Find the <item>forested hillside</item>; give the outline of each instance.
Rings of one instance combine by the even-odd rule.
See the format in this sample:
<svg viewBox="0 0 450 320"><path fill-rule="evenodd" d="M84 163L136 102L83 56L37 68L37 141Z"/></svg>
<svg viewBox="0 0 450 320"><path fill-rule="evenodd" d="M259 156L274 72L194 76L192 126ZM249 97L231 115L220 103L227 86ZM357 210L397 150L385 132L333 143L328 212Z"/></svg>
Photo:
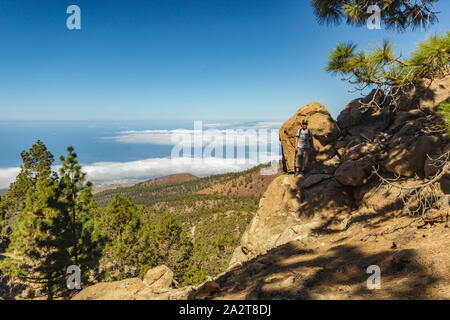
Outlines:
<svg viewBox="0 0 450 320"><path fill-rule="evenodd" d="M62 165L59 173L53 172L54 156L39 139L29 150L21 153L23 164L17 177L0 200L0 297L7 299L69 297L72 293L65 286L66 266L73 264L81 267L82 283L86 285L102 281L109 281L142 276L151 268L164 264L173 269L175 281L183 285L197 284L226 270L234 249L239 243L242 234L256 211L261 195L275 176L260 176L261 165L245 171L200 178L187 174L174 175L143 182L131 187L124 187L92 194L93 183L88 182L72 146L67 149L69 155L59 157Z"/></svg>
<svg viewBox="0 0 450 320"><path fill-rule="evenodd" d="M120 187L115 189L103 191L96 194L95 198L100 207L106 206L113 198L117 194L131 198L135 204L139 204L158 207L165 203L169 207L179 200L193 206L197 200L201 201L213 199L222 199L225 195L227 200L229 195L239 196L246 194L242 198L255 199L261 196L274 176L273 175L265 176L259 174L260 169L268 165L261 165L242 172L235 172L210 176L191 180L179 183L153 184L154 179L147 182L140 183L130 187ZM205 195L212 195L210 198Z"/></svg>
<svg viewBox="0 0 450 320"><path fill-rule="evenodd" d="M180 183L153 183L153 180L141 183L131 187L123 187L112 190L106 190L95 195L96 201L102 209L118 195L131 199L133 203L141 206L143 214L148 220L159 221L168 214L172 214L181 224L183 230L187 232L193 243L192 254L190 258L190 264L185 275L185 283L198 283L213 275L220 273L226 269L234 249L238 244L241 236L257 209L260 198L270 184L278 175L260 175L260 170L268 165L260 165L245 171L223 174L201 178L193 179Z"/></svg>

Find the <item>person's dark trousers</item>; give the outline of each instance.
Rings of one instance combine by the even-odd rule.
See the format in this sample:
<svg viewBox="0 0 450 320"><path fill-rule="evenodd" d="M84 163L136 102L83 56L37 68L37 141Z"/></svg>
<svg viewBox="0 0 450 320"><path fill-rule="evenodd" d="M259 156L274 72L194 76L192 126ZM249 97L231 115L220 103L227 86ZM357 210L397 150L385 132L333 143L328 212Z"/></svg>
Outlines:
<svg viewBox="0 0 450 320"><path fill-rule="evenodd" d="M298 148L295 157L295 167L300 168L304 168L305 171L309 163L310 154L311 152L310 148Z"/></svg>

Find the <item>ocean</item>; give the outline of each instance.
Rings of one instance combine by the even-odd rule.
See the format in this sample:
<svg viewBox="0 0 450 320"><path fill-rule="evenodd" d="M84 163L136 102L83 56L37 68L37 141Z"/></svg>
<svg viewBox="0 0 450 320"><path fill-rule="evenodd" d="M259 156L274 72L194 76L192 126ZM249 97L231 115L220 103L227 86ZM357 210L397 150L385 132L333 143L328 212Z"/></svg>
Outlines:
<svg viewBox="0 0 450 320"><path fill-rule="evenodd" d="M145 130L170 130L180 128L189 129L193 126L192 122L158 121L129 121L123 122L113 121L11 121L0 121L0 148L2 154L0 158L0 168L20 166L21 162L20 154L22 150L27 150L39 139L45 143L47 147L54 155L56 160L61 155L65 155L67 146L73 146L81 163L89 163L105 161L130 161L155 157L162 157L169 156L172 146L168 145L133 143L119 143L112 138L121 132L132 130L138 131Z"/></svg>

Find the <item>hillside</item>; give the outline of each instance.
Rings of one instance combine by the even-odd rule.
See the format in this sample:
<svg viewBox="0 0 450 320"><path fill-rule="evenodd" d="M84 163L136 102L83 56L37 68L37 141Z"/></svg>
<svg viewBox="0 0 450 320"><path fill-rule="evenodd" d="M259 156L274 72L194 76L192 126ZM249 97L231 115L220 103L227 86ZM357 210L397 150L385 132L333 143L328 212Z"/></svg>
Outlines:
<svg viewBox="0 0 450 320"><path fill-rule="evenodd" d="M99 183L95 183L93 187L93 193L96 194L108 190L112 190L123 187L131 187L137 185L142 185L147 187L156 186L162 186L167 185L178 184L196 179L198 178L190 174L180 173L148 180L147 181L131 180L127 179L114 181L110 181Z"/></svg>
<svg viewBox="0 0 450 320"><path fill-rule="evenodd" d="M122 187L105 191L95 194L95 198L102 210L117 194L129 198L136 204L144 207L143 212L143 220L158 221L168 213L174 214L192 240L194 247L191 259L198 267L202 280L207 276L213 276L226 270L234 249L239 243L241 236L257 209L259 201L268 186L279 174L268 176L260 176L260 170L268 165L260 165L248 170L200 178L187 174L173 175L159 178L127 187Z"/></svg>
<svg viewBox="0 0 450 320"><path fill-rule="evenodd" d="M194 208L205 207L211 207L211 204L223 204L215 207L226 207L235 208L231 203L245 205L245 201L257 202L276 175L268 176L261 176L259 173L260 169L268 165L260 165L245 171L214 175L202 178L198 178L188 174L180 174L167 176L144 182L128 187L121 187L101 192L95 194L95 198L100 207L106 206L113 198L117 194L131 198L134 203L158 209L165 209L170 210L183 208L190 211Z"/></svg>
<svg viewBox="0 0 450 320"><path fill-rule="evenodd" d="M257 210L234 252L227 270L198 286L180 286L172 282L170 270L162 267L149 270L143 281L138 277L111 283L102 283L86 288L76 295L76 299L450 299L449 202L450 186L449 162L450 154L450 139L442 128L443 120L436 112L441 104L450 99L450 78L446 77L430 83L420 82L399 99L400 105L393 105L388 100L382 110L370 102L385 100L373 92L369 96L351 101L343 110L335 122L324 106L315 101L301 108L280 128L280 138L283 149L283 167L287 172L275 178L270 184L259 202ZM305 118L309 120L311 129L314 133L314 163L308 171L298 176L288 174L292 169L293 143L299 123ZM367 270L369 266L380 269L380 289L369 288L371 272ZM147 281L162 273L168 281L157 283ZM217 184L212 190L222 190Z"/></svg>
<svg viewBox="0 0 450 320"><path fill-rule="evenodd" d="M187 230L195 236L204 224L203 220L208 221L211 217L216 218L218 214L224 217L233 218L243 215L247 221L256 210L260 199L269 185L279 174L268 176L259 175L260 169L268 165L260 165L245 171L216 175L201 178L197 178L187 174L164 177L137 184L130 187L122 187L105 191L95 194L95 199L100 207L104 207L113 199L116 194L129 198L136 204L145 206L153 218L157 219L167 212L175 214ZM240 239L241 232L235 235ZM221 232L228 232L225 227ZM248 221L242 226L245 228ZM186 180L180 183L180 179Z"/></svg>
<svg viewBox="0 0 450 320"><path fill-rule="evenodd" d="M189 181L193 180L198 179L198 178L190 174L182 173L178 174L175 174L157 178L140 183L140 185L147 187L156 186L161 186L174 184L178 184Z"/></svg>
<svg viewBox="0 0 450 320"><path fill-rule="evenodd" d="M182 230L178 231L180 236L186 233L192 246L188 251L189 255L189 267L186 271L186 265L181 265L177 280L194 284L199 283L226 270L234 250L239 243L241 236L255 213L261 197L272 180L276 178L279 174L271 176L260 176L260 170L269 165L260 165L248 170L200 178L187 174L179 174L158 178L130 186L105 190L94 194L95 199L99 206L99 217L105 214L112 203L118 203L117 195L131 199L130 206L137 205L135 211L143 226L148 229L147 237L153 237L151 232L152 228L166 228L173 227L177 230L177 222L181 224ZM37 292L36 286L0 276L1 287L0 296L9 299L22 299L27 298L28 292ZM99 269L106 281L115 280L136 275L131 263L125 272L111 271L111 261L101 260ZM0 259L7 257L15 258L0 251ZM166 237L168 229L163 229L161 236ZM165 250L159 255L172 257ZM126 205L126 201L121 201L120 205ZM112 216L107 220L117 218L117 216ZM173 215L175 221L170 220ZM125 223L130 220L126 218Z"/></svg>

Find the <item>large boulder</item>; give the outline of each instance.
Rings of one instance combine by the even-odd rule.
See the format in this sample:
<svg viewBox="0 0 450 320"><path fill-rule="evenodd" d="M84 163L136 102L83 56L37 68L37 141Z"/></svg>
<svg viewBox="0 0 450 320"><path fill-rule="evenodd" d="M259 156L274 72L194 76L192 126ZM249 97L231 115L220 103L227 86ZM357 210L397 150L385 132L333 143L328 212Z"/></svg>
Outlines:
<svg viewBox="0 0 450 320"><path fill-rule="evenodd" d="M309 129L313 132L315 139L315 148L318 157L331 151L326 146L336 139L340 135L339 130L335 122L325 107L318 102L311 102L297 111L295 115L285 122L280 129L279 137L282 145L283 167L286 172L294 172L295 140L296 134L301 125L301 121L305 119L309 121ZM332 153L329 157L333 157Z"/></svg>
<svg viewBox="0 0 450 320"><path fill-rule="evenodd" d="M440 78L431 80L421 80L416 85L412 86L402 94L399 100L398 98L399 104L397 110L407 111L413 109L419 109L424 112L428 113L432 113L436 112L440 104L450 98L450 76Z"/></svg>
<svg viewBox="0 0 450 320"><path fill-rule="evenodd" d="M369 159L364 159L354 160L345 162L340 165L335 172L334 176L337 181L344 185L353 186L361 186L367 183L371 175L372 168L373 162Z"/></svg>
<svg viewBox="0 0 450 320"><path fill-rule="evenodd" d="M395 174L410 177L416 174L424 175L425 161L429 155L441 154L440 141L438 137L434 136L421 136L414 140L409 139L409 141L395 145L390 151L386 160L383 165L386 170Z"/></svg>
<svg viewBox="0 0 450 320"><path fill-rule="evenodd" d="M371 101L373 101L379 105L382 101L384 96L381 91L373 90L368 96L352 100L345 107L340 113L337 119L338 124L341 129L346 129L355 126L360 125L364 117L371 114L374 110L370 108L365 108L363 107Z"/></svg>
<svg viewBox="0 0 450 320"><path fill-rule="evenodd" d="M392 112L388 107L380 108L376 105L381 105L384 100L384 94L380 91L373 90L368 96L356 99L352 101L342 110L337 119L337 123L344 135L349 135L353 137L361 137L367 140L372 140L376 134L389 126L392 118Z"/></svg>

